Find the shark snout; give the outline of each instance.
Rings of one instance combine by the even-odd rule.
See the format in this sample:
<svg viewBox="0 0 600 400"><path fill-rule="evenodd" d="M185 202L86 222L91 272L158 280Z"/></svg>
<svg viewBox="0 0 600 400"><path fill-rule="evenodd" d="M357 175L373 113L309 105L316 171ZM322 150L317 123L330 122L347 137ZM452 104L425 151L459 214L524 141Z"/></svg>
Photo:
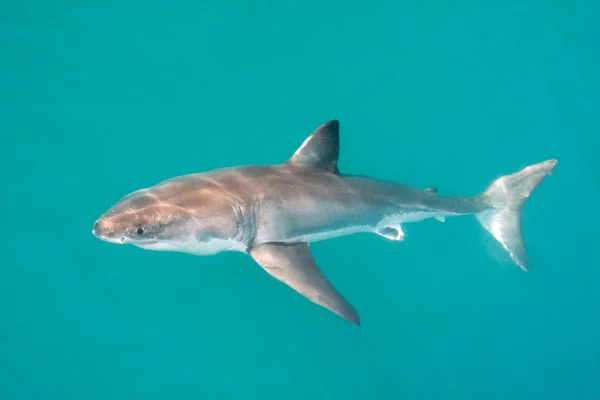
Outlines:
<svg viewBox="0 0 600 400"><path fill-rule="evenodd" d="M104 218L99 218L94 224L92 231L93 235L102 240L115 243L123 243L123 238L117 236L114 228L114 224Z"/></svg>

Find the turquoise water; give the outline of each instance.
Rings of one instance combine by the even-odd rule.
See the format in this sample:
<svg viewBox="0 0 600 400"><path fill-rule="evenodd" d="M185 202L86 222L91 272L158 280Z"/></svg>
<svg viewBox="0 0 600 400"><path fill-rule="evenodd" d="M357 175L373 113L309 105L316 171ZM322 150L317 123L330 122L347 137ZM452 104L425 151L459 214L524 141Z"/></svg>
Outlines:
<svg viewBox="0 0 600 400"><path fill-rule="evenodd" d="M0 2L0 168L2 203L0 289L0 399L595 399L600 398L600 278L597 242L599 184L600 80L599 7L596 1L399 2L329 1L97 2L26 1ZM284 162L315 127L333 118L341 120L341 170L440 190L441 194L476 195L496 177L549 158L559 158L557 169L532 195L524 210L524 231L532 263L531 272L523 273L471 216L405 225L406 241L394 243L374 235L360 234L314 244L311 249L325 274L362 315L360 329L308 301L267 275L242 253L202 257L149 251L101 242L90 234L94 220L123 195L173 176L231 165Z"/></svg>

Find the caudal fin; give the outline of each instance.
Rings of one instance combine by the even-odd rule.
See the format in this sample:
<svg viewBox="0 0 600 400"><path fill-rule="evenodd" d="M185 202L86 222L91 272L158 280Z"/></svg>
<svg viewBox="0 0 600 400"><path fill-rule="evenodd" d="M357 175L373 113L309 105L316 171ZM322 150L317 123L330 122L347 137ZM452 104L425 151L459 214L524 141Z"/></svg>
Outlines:
<svg viewBox="0 0 600 400"><path fill-rule="evenodd" d="M529 166L513 174L503 176L495 180L479 197L480 201L491 207L475 215L483 227L495 237L509 253L513 261L526 272L529 266L529 259L522 234L522 210L523 206L530 195L546 176L551 174L558 161L553 159Z"/></svg>

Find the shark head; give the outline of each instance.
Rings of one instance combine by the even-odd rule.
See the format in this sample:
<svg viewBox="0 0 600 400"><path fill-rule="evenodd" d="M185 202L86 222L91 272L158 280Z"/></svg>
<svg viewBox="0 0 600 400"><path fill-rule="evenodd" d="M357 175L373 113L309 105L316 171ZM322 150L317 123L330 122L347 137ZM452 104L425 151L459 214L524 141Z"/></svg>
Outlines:
<svg viewBox="0 0 600 400"><path fill-rule="evenodd" d="M150 250L175 251L196 254L212 254L229 249L239 244L233 238L237 232L235 221L231 206L220 201L196 194L192 196L162 188L138 190L122 198L95 221L92 233L98 238L107 242L119 244L132 244L138 247Z"/></svg>
<svg viewBox="0 0 600 400"><path fill-rule="evenodd" d="M181 239L192 234L194 230L192 226L193 216L183 208L169 202L162 201L159 197L148 190L144 189L131 193L120 200L96 220L92 233L98 238L108 242L122 244L129 243L142 246L159 242L171 241L175 239Z"/></svg>

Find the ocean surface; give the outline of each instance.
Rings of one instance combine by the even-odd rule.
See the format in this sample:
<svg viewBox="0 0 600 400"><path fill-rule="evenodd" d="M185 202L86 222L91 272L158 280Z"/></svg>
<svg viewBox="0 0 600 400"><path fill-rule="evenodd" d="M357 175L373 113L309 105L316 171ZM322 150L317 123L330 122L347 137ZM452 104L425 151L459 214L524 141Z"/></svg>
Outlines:
<svg viewBox="0 0 600 400"><path fill-rule="evenodd" d="M596 1L295 1L4 1L0 8L0 399L573 399L600 399L600 272L598 223L600 190L600 3ZM361 315L360 328L311 303L265 273L246 255L232 252L209 257L150 251L102 242L90 233L97 217L126 194L174 176L228 166L286 161L314 128L331 119L341 120L340 170L437 190L442 194L475 196L497 177L553 157L560 161L552 176L546 178L524 207L523 228L532 265L526 274L513 264L499 244L471 216L404 225L406 239L399 243L371 234L357 234L314 244L311 249L326 276Z"/></svg>

